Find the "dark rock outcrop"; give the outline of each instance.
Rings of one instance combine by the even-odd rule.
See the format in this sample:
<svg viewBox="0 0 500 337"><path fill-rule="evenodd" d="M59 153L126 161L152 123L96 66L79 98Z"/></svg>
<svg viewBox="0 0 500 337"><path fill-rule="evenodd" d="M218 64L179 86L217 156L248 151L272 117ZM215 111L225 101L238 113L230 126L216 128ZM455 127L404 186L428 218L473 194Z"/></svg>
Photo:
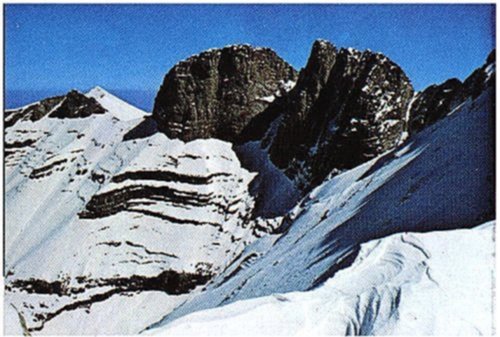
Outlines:
<svg viewBox="0 0 500 337"><path fill-rule="evenodd" d="M101 114L107 112L94 98L90 98L75 90L72 90L65 95L58 96L47 98L23 108L7 110L5 112L5 119L4 121L5 127L9 127L15 124L19 121L24 120L37 121L47 115L50 117L63 118L72 118L87 117L93 114Z"/></svg>
<svg viewBox="0 0 500 337"><path fill-rule="evenodd" d="M82 94L75 90L73 90L68 93L60 103L60 105L52 111L49 115L49 117L62 118L78 118L87 117L93 114L102 114L106 112L106 111L94 98L88 97Z"/></svg>
<svg viewBox="0 0 500 337"><path fill-rule="evenodd" d="M463 83L456 79L450 79L439 85L432 85L416 95L411 105L408 124L408 130L410 134L418 132L442 118L467 99L475 99L488 87L495 87L495 49L489 55L484 65L473 72Z"/></svg>
<svg viewBox="0 0 500 337"><path fill-rule="evenodd" d="M36 121L40 119L46 115L63 100L65 96L57 96L45 99L39 102L30 105L24 108L7 110L5 112L5 117L4 124L6 128L11 126L21 120L25 120Z"/></svg>
<svg viewBox="0 0 500 337"><path fill-rule="evenodd" d="M411 105L408 126L409 133L419 132L427 126L434 123L443 117L459 104L463 88L463 84L460 80L453 78L439 85L432 85L416 95Z"/></svg>
<svg viewBox="0 0 500 337"><path fill-rule="evenodd" d="M284 113L288 120L289 128L297 127L297 130L289 131L299 137L305 136L303 125L299 124L305 121L306 110L309 110L311 102L317 100L321 89L326 83L330 71L335 61L335 49L331 43L316 41L305 69L301 70L299 74L299 78L295 87L286 95L277 99L261 114L253 119L243 131L240 141L242 143L249 141L261 139L269 128L271 122ZM295 139L294 142L300 143L299 139Z"/></svg>
<svg viewBox="0 0 500 337"><path fill-rule="evenodd" d="M177 64L167 74L155 100L153 115L158 124L159 130L171 137L187 141L198 138L217 138L229 141L237 140L242 129L256 116L265 110L273 99L281 94L280 89L285 83L296 80L296 71L273 51L268 48L254 48L247 45L238 45L203 52Z"/></svg>
<svg viewBox="0 0 500 337"><path fill-rule="evenodd" d="M487 87L495 87L496 77L496 51L495 49L490 52L487 58L486 63L481 67L477 69L464 81L463 86L463 90L462 97L465 99L469 97L473 99L477 98Z"/></svg>
<svg viewBox="0 0 500 337"><path fill-rule="evenodd" d="M368 51L361 52L353 49L338 49L326 41L319 40L314 43L310 57L306 66L300 73L296 87L284 98L276 102L276 106L271 108L285 112L276 132L270 138L270 152L271 160L299 185L302 189L307 189L319 183L330 173L352 168L396 146L405 128L405 117L408 105L413 95L413 89L409 80L400 67L381 54Z"/></svg>
<svg viewBox="0 0 500 337"><path fill-rule="evenodd" d="M43 311L34 314L35 319L27 330L30 332L34 332L42 330L47 322L59 315L76 309L88 307L96 303L104 301L116 294L124 294L132 292L157 291L161 291L168 294L177 295L188 293L193 290L196 286L206 284L214 275L200 270L195 273L181 272L168 269L155 276L133 275L129 277L119 277L108 279L94 279L83 277L78 278L78 282L82 284L79 287L69 286L68 279L58 280L50 282L40 279L31 279L25 280L21 279L13 280L10 284L6 286L6 290L16 289L31 294L56 295L59 297L72 297L73 300L53 311ZM102 287L104 290L95 292L95 293L78 300L76 294L83 294L89 289L98 289Z"/></svg>

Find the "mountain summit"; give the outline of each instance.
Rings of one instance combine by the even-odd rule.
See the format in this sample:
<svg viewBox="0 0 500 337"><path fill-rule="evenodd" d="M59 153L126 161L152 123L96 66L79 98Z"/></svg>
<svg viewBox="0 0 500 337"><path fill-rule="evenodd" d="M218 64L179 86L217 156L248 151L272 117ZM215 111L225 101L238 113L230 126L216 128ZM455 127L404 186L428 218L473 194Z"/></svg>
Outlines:
<svg viewBox="0 0 500 337"><path fill-rule="evenodd" d="M255 48L248 45L234 45L203 52L177 64L168 72L158 93L154 105L153 116L158 123L159 129L169 136L187 141L198 138L217 138L233 142L252 118L259 114L296 79L296 73L294 69L269 48Z"/></svg>
<svg viewBox="0 0 500 337"><path fill-rule="evenodd" d="M126 121L146 117L147 113L137 108L117 97L108 92L104 89L98 86L97 86L92 89L85 95L90 98L93 98L107 110L113 113L114 116L120 120Z"/></svg>

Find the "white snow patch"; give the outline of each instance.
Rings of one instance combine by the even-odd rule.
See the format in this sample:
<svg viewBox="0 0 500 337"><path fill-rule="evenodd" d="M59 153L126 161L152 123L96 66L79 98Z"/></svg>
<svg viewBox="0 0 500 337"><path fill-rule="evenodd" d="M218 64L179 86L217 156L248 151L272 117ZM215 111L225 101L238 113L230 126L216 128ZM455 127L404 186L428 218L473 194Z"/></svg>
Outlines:
<svg viewBox="0 0 500 337"><path fill-rule="evenodd" d="M491 63L493 64L489 64L485 69L486 70L484 70L487 76L486 82L489 78L491 78L492 75L495 71L495 67L496 69L495 63Z"/></svg>
<svg viewBox="0 0 500 337"><path fill-rule="evenodd" d="M264 101L270 103L274 102L274 101L276 98L276 96L272 95L271 96L259 97L256 98L259 100Z"/></svg>
<svg viewBox="0 0 500 337"><path fill-rule="evenodd" d="M486 335L492 334L492 315L491 298L494 285L493 275L494 269L494 223L490 222L478 228L420 234L414 233L397 234L363 244L357 257L351 266L339 272L319 288L305 292L277 293L269 296L239 301L214 309L197 312L179 319L164 327L147 331L148 335L349 335Z"/></svg>
<svg viewBox="0 0 500 337"><path fill-rule="evenodd" d="M146 112L133 106L130 104L111 94L102 88L97 86L84 95L88 96L87 97L96 99L99 104L120 120L125 121L146 117L147 113Z"/></svg>

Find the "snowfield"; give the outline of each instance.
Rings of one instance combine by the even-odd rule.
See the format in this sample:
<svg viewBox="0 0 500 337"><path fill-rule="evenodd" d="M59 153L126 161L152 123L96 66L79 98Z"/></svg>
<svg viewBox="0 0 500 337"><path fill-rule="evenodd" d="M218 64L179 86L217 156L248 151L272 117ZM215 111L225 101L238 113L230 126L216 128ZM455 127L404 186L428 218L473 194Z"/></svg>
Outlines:
<svg viewBox="0 0 500 337"><path fill-rule="evenodd" d="M478 227L463 230L395 234L386 238L370 241L361 245L361 250L351 266L338 272L335 276L313 290L302 292L278 293L269 296L239 301L217 308L193 313L175 321L164 327L147 331L147 335L225 336L246 335L491 335L493 331L492 290L494 286L494 221Z"/></svg>
<svg viewBox="0 0 500 337"><path fill-rule="evenodd" d="M208 285L206 290L196 295L156 324L150 329L166 329L178 319L190 313L222 306L239 301L281 293L314 290L332 277L334 283L337 271L350 265L359 254L359 245L394 234L414 231L425 232L448 229L453 230L478 226L494 218L494 153L493 124L494 111L491 104L492 90L488 89L474 101L468 100L446 118L426 129L398 148L344 173L327 180L308 195L287 215L278 233L261 239L246 247L242 255ZM491 316L491 302L487 302L477 314L467 316L482 332ZM350 332L385 333L377 327L364 326L362 321L354 321ZM492 287L480 288L482 298L492 298ZM472 243L457 243L457 250L466 250L477 245ZM406 315L398 314L401 324L409 326L410 312ZM417 331L428 329L437 332L442 327L423 324ZM452 304L438 309L453 317ZM485 260L491 276L493 265L493 256ZM334 317L330 320L349 320L351 316ZM380 322L396 319L389 315L384 318L380 315ZM477 295L460 300L474 302ZM421 306L431 308L431 303L426 304L423 297ZM388 329L391 323L386 322L387 334L397 328ZM482 282L492 282L490 275ZM452 334L461 329L450 330L446 331ZM460 263L451 268L462 268ZM492 242L492 236L485 234ZM481 317L478 322L473 317ZM419 275L424 271L415 271ZM276 316L268 312L269 317Z"/></svg>
<svg viewBox="0 0 500 337"><path fill-rule="evenodd" d="M143 118L149 114L144 111L137 108L115 96L111 94L102 88L98 86L88 92L86 96L96 99L99 104L103 107L110 112L117 118L123 121L127 121L136 119Z"/></svg>
<svg viewBox="0 0 500 337"><path fill-rule="evenodd" d="M250 221L249 216L255 203L247 188L256 175L242 168L229 143L214 139L188 142L170 139L160 132L148 138L123 140L124 136L143 120L120 108L126 105L98 88L90 93L104 93L102 99L112 99L115 105L107 105L107 113L81 118L55 119L46 116L36 122L20 121L6 130L6 139L11 151L6 158L6 266L7 274L6 311L15 308L21 313L32 332L49 334L60 329L72 334L93 334L102 331L94 324L67 324L71 321L88 322L98 319L100 310L111 310L103 303L111 303L112 307L131 310L149 294L170 288L163 296L158 296L156 315L148 314L141 320L129 321L125 312L122 318L128 323L109 326L109 333L136 333L156 321L179 304L177 298L186 294L207 281L210 275L219 272L251 242L274 225L273 221ZM127 118L116 119L116 112L126 112ZM8 333L12 325L5 325ZM91 315L86 321L82 316Z"/></svg>

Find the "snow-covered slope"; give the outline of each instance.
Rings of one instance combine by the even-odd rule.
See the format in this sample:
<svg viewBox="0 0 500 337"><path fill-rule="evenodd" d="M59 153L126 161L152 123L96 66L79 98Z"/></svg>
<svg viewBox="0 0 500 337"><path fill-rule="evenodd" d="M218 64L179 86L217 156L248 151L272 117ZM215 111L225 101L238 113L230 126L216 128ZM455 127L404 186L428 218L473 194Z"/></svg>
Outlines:
<svg viewBox="0 0 500 337"><path fill-rule="evenodd" d="M494 220L494 87L484 83L446 117L423 129L398 147L343 173L335 171L304 197L289 178L269 160L268 146L280 118L273 122L264 138L237 146L215 139L199 139L187 143L169 138L157 130L155 122L144 113L97 87L85 96L76 91L13 110L6 115L5 146L5 303L6 333L61 334L84 334L189 333L201 328L203 333L275 333L380 334L491 333L491 284ZM261 323L248 326L247 319ZM452 328L446 326L449 320L456 322Z"/></svg>
<svg viewBox="0 0 500 337"><path fill-rule="evenodd" d="M476 226L494 218L494 144L493 129L494 111L491 104L494 91L488 88L474 101L468 99L449 116L426 129L398 148L351 170L326 181L315 189L286 216L281 226L281 233L263 238L246 248L240 258L235 261L207 287L206 291L189 300L153 327L163 327L186 314L251 298L286 292L311 290L321 285L339 270L354 261L359 251L359 244L398 232L454 229ZM489 315L489 307L478 315ZM461 249L469 249L464 244Z"/></svg>
<svg viewBox="0 0 500 337"><path fill-rule="evenodd" d="M98 311L107 306L93 304L108 300L115 308L130 310L144 304L148 292L164 292L155 304L159 310L134 324L117 324L113 333L134 333L161 318L161 313L173 309L185 295L206 282L240 253L245 246L272 228L273 222L249 220L255 203L247 189L255 175L242 168L229 143L217 140L196 140L188 143L169 139L160 132L148 138L123 141L123 136L142 120L119 120L112 109L105 113L81 118L53 118L46 116L36 121L21 120L6 130L6 185L5 189L6 211L6 307L12 310L12 303L24 318L30 331L57 331L57 327L66 326L65 333L96 333L95 324L74 324L75 321L84 322L83 316L91 320L100 315L84 311L90 306Z"/></svg>
<svg viewBox="0 0 500 337"><path fill-rule="evenodd" d="M72 277L90 275L94 277L109 278L117 274L124 277L132 273L154 275L168 266L196 271L195 265L202 257L214 272L219 262L231 256L226 250L236 248L239 241L252 231L241 226L254 204L246 189L253 176L241 168L229 145L217 140L191 142L171 141L161 133L147 139L120 143L102 158L88 158L96 154L90 146L72 157L76 146L69 146L65 155L59 154L57 161L53 159L42 168L47 167L58 161L67 160L42 176L29 175L26 189L8 191L9 226L22 230L15 238L9 238L7 268L18 278L39 278L49 281L57 280L59 271ZM38 212L27 212L20 201L17 208L14 203L36 195L40 198ZM58 194L62 193L75 202L75 207L51 207L53 202L68 204L70 200L56 200L48 191ZM49 267L38 262L37 255L45 251L53 252ZM174 244L169 240L158 240L158 237L174 237L183 240ZM210 245L201 250L192 249L200 244L212 242L219 244ZM21 235L26 231L39 231L40 235ZM138 251L139 257L126 257L131 251ZM79 165L73 158L81 158L86 164ZM68 264L68 255L76 258ZM101 258L105 252L110 253L106 259ZM147 250L161 252L152 255ZM128 262L124 265L118 262L124 259ZM72 170L81 171L70 176ZM60 225L54 221L60 218ZM148 257L145 261L136 261Z"/></svg>
<svg viewBox="0 0 500 337"><path fill-rule="evenodd" d="M338 272L335 276L314 290L302 292L278 293L269 296L235 302L226 306L193 313L173 322L165 327L148 331L147 335L214 335L338 335L489 335L493 333L493 315L491 299L494 282L494 222L489 222L479 227L468 229L422 233L403 233L372 241L361 245L361 250L351 266Z"/></svg>
<svg viewBox="0 0 500 337"><path fill-rule="evenodd" d="M91 97L97 100L105 109L109 111L117 118L123 121L126 121L145 117L148 114L142 110L135 107L126 102L119 98L111 94L102 88L97 86L86 94L87 97Z"/></svg>

